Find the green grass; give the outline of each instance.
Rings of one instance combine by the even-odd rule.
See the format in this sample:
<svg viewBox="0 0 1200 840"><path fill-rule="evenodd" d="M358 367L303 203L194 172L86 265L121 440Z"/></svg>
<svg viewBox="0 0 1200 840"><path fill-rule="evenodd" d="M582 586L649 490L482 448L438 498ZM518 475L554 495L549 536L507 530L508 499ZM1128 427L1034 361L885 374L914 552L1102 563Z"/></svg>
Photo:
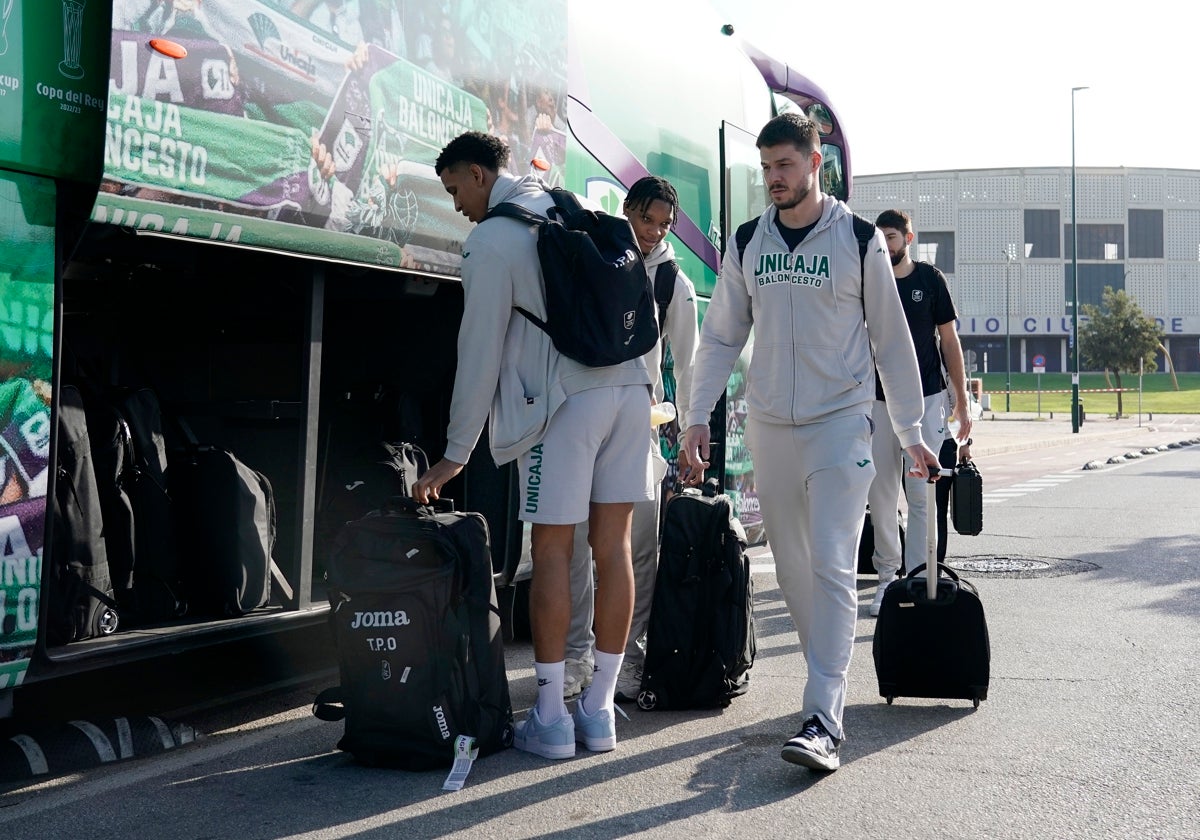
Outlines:
<svg viewBox="0 0 1200 840"><path fill-rule="evenodd" d="M1040 378L1040 409L1042 413L1063 412L1070 416L1071 398L1071 375L1067 373L1042 374L1012 373L1011 380L1013 392L1010 397L1011 412L1035 412L1039 411L1038 392ZM1200 373L1177 374L1179 389L1175 390L1171 375L1165 371L1142 376L1141 413L1184 414L1200 414ZM1117 411L1117 395L1113 393L1086 393L1090 390L1115 388L1115 378L1105 379L1104 373L1080 373L1080 397L1087 415L1115 415ZM999 414L1006 410L1005 397L1006 373L976 374L983 379L984 392L991 394L991 411ZM1122 375L1123 399L1122 409L1125 416L1136 415L1139 410L1138 375Z"/></svg>

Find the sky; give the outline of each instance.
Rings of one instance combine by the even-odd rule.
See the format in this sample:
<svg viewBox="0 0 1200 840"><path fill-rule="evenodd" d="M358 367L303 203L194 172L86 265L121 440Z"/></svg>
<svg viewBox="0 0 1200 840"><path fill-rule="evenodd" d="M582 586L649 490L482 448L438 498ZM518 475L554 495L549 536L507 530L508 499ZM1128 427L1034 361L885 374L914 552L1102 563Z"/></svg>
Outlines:
<svg viewBox="0 0 1200 840"><path fill-rule="evenodd" d="M1079 167L1144 167L1200 170L1200 99L1196 94L1200 68L1200 41L1196 38L1198 15L1189 2L1159 0L1074 2L1070 0L1012 0L994 5L931 0L800 3L795 0L713 0L713 4L746 38L815 82L829 95L849 137L853 175L917 171L1071 165L1073 87L1089 87L1074 94L1075 163Z"/></svg>

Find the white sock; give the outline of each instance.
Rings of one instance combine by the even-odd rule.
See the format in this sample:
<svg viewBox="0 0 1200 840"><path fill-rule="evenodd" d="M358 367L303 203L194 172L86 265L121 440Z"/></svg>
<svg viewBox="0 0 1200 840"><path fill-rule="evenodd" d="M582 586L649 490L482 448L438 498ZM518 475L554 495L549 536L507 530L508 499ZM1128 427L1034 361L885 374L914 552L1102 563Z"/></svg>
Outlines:
<svg viewBox="0 0 1200 840"><path fill-rule="evenodd" d="M624 657L624 652L614 654L601 651L597 649L595 653L595 663L592 684L583 701L585 714L590 716L605 708L612 710L614 703L613 697L618 677Z"/></svg>
<svg viewBox="0 0 1200 840"><path fill-rule="evenodd" d="M538 715L542 723L551 723L558 720L567 713L563 698L565 662L541 663L534 661L534 667L538 685L538 697L536 705Z"/></svg>

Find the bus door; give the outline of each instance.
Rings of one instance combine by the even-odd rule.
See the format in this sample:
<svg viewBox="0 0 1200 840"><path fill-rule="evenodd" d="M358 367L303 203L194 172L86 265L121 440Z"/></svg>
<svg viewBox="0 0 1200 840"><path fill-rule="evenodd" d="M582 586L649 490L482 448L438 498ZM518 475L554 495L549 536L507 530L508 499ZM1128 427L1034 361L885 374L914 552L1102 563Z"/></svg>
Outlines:
<svg viewBox="0 0 1200 840"><path fill-rule="evenodd" d="M744 441L746 375L753 349L753 331L728 380L725 400L718 403L710 421L712 441L722 441L723 445L714 448L712 458L719 480L734 503L739 518L746 530L748 540L753 544L765 542L765 536L755 485L753 464ZM767 205L756 135L728 122L723 122L721 129L721 155L722 177L721 219L722 241L729 242L738 226L762 213Z"/></svg>

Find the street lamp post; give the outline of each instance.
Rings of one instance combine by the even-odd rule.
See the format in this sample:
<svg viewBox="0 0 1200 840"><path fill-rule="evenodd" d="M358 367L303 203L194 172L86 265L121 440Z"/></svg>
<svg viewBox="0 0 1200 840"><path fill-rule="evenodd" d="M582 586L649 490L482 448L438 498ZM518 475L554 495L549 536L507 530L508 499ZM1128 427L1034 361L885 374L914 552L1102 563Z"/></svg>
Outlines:
<svg viewBox="0 0 1200 840"><path fill-rule="evenodd" d="M1078 250L1076 215L1076 169L1075 146L1075 92L1083 90L1088 90L1087 86L1071 87L1071 194L1073 287L1072 318L1073 371L1072 376L1072 433L1079 433L1080 424L1079 383L1080 365L1080 351L1078 333L1079 299Z"/></svg>
<svg viewBox="0 0 1200 840"><path fill-rule="evenodd" d="M1006 335L1006 390L1005 411L1010 413L1011 387L1011 340L1010 317L1011 310L1010 299L1010 271L1012 263L1015 258L1012 243L1003 252L1007 260L1005 272L1005 291L1006 313L1005 321Z"/></svg>

